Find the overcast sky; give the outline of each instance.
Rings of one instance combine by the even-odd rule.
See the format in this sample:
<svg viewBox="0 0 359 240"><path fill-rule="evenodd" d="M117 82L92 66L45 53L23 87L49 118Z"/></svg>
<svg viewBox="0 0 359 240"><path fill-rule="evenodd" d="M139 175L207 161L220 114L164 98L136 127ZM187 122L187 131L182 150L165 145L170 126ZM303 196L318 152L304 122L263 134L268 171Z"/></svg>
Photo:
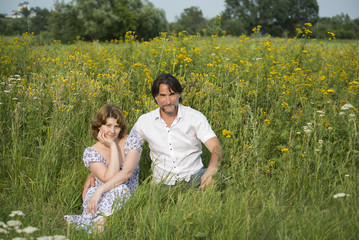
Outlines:
<svg viewBox="0 0 359 240"><path fill-rule="evenodd" d="M224 9L224 0L148 0L151 2L158 8L165 10L168 22L174 22L176 16L180 16L184 9L193 6L198 6L202 11L204 17L208 18L212 18L221 13ZM352 19L359 18L359 0L317 0L319 7L319 17L331 17L343 13L348 14ZM12 10L17 10L17 5L22 1L18 0L0 0L0 13L10 14ZM30 7L35 7L46 8L50 10L53 9L54 0L28 0ZM65 0L66 2L70 2L70 0Z"/></svg>

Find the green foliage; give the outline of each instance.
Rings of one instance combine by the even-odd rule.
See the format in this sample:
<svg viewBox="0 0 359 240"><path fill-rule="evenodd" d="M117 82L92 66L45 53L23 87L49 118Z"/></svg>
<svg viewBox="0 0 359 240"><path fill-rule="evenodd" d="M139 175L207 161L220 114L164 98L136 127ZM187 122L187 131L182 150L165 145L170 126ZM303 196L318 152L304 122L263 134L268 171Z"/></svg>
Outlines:
<svg viewBox="0 0 359 240"><path fill-rule="evenodd" d="M48 23L50 15L50 11L45 8L43 9L36 7L37 8L32 8L32 12L33 10L36 14L36 16L35 16L30 19L31 22L30 27L30 32L34 33L35 34L40 34L40 33L48 30L48 27L49 23Z"/></svg>
<svg viewBox="0 0 359 240"><path fill-rule="evenodd" d="M244 24L244 28L246 31L241 33L247 34L250 33L253 28L258 25L263 26L262 31L273 36L282 36L286 31L292 36L294 36L296 32L296 27L302 25L306 22L310 22L314 24L317 21L319 8L316 0L278 0L280 1L262 0L257 1L243 0L239 1L235 0L226 0L226 7L223 14L223 19L224 25L229 27L228 32L232 32L230 23L234 20L238 20Z"/></svg>
<svg viewBox="0 0 359 240"><path fill-rule="evenodd" d="M177 20L175 24L173 24L172 28L178 32L185 31L187 31L189 34L194 35L198 33L201 33L204 28L206 28L207 21L203 16L202 10L198 7L193 6L193 7L188 8L184 9L184 13L183 11L180 16Z"/></svg>
<svg viewBox="0 0 359 240"><path fill-rule="evenodd" d="M138 23L136 30L139 39L144 40L148 40L152 38L157 37L162 32L167 32L169 31L168 24L164 10L162 10L155 8L153 4L149 2L148 2L141 8Z"/></svg>
<svg viewBox="0 0 359 240"><path fill-rule="evenodd" d="M318 38L324 38L328 37L328 32L332 32L336 34L336 38L343 39L358 39L359 37L359 19L357 19L351 20L349 16L346 14L341 14L330 18L328 17L324 18L320 18L319 20L313 29L313 35Z"/></svg>
<svg viewBox="0 0 359 240"><path fill-rule="evenodd" d="M54 11L52 11L49 20L49 30L54 39L56 39L66 43L75 40L79 36L84 36L83 22L78 18L78 13L74 7L70 4L63 1L56 1L54 5Z"/></svg>

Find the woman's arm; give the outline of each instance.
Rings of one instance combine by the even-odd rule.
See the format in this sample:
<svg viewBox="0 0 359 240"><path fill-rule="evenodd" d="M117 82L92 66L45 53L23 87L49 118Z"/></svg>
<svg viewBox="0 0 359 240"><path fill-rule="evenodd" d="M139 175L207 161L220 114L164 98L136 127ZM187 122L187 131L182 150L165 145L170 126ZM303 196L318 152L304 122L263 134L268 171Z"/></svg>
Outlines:
<svg viewBox="0 0 359 240"><path fill-rule="evenodd" d="M110 155L109 164L107 167L104 163L98 162L97 162L90 164L90 169L93 174L102 182L106 182L113 177L116 173L120 171L120 164L123 162L122 155L121 151L115 141L107 139L104 134L104 133L101 129L98 134L98 140L104 145L109 148L110 148Z"/></svg>
<svg viewBox="0 0 359 240"><path fill-rule="evenodd" d="M127 153L126 160L123 166L121 171L117 173L108 181L99 187L97 189L92 196L89 201L87 207L88 213L92 214L96 212L97 212L97 204L102 194L114 188L119 185L124 183L130 179L139 161L140 157L140 152L136 149L132 149Z"/></svg>
<svg viewBox="0 0 359 240"><path fill-rule="evenodd" d="M98 178L101 182L106 182L111 179L114 175L120 171L120 163L122 159L122 154L119 154L120 150L115 142L114 141L111 145L110 149L111 149L110 157L108 166L101 162L95 162L90 164L90 169L94 176Z"/></svg>

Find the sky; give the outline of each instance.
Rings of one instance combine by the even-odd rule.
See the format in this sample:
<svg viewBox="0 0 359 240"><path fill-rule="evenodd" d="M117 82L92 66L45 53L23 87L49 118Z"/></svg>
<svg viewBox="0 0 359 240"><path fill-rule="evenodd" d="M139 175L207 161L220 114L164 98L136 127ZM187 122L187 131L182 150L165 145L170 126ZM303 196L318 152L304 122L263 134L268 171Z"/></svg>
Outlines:
<svg viewBox="0 0 359 240"><path fill-rule="evenodd" d="M163 9L166 13L167 20L170 22L174 22L177 19L175 18L180 16L184 9L194 6L198 6L202 11L204 17L208 19L216 16L216 14L220 14L224 9L225 1L223 0L149 0L157 8ZM351 19L359 18L359 0L317 0L319 7L319 17L331 17L343 13L349 15ZM0 0L0 13L7 14L11 14L11 10L17 10L17 6L22 0ZM53 9L54 0L27 0L31 7L35 7L46 8L49 10ZM65 0L65 2L70 2L70 0Z"/></svg>

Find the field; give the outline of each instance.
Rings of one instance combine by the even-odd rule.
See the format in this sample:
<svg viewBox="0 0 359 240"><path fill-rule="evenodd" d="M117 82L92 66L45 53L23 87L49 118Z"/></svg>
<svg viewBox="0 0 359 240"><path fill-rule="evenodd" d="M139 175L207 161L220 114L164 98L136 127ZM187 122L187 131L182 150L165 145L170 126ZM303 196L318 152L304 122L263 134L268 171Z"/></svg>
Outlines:
<svg viewBox="0 0 359 240"><path fill-rule="evenodd" d="M297 38L281 39L260 36L259 28L253 29L253 35L236 38L228 36L190 36L184 32L177 34L165 34L148 42L138 42L130 31L124 39L105 43L76 41L71 44L63 44L57 41L42 45L35 36L26 34L17 38L0 38L0 235L0 239L24 238L61 239L63 235L70 239L357 239L359 235L359 137L358 133L359 95L359 41L337 41L331 32L326 40L310 39L310 23L297 32ZM81 214L81 194L88 171L83 165L82 156L84 149L95 142L90 135L90 120L104 103L118 104L123 110L130 128L139 116L157 107L150 93L150 87L155 77L164 71L177 76L184 87L183 103L205 113L224 150L221 166L228 180L222 185L213 185L204 191L193 189L182 191L179 187L168 191L150 184L151 172L148 146L144 145L140 165L141 183L132 199L109 219L103 235L93 235L67 228L63 216L67 214ZM208 151L203 154L204 162L208 162Z"/></svg>

